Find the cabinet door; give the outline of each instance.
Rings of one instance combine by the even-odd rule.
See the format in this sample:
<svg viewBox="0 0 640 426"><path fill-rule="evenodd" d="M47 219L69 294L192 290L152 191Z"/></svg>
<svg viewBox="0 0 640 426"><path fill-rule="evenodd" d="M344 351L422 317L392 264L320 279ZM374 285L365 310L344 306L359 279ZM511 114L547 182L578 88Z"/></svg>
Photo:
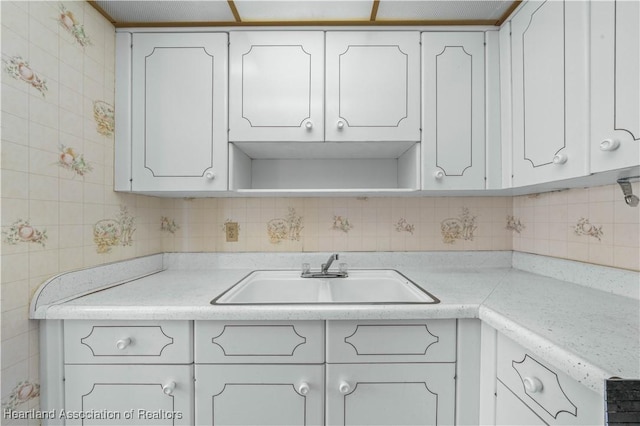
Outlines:
<svg viewBox="0 0 640 426"><path fill-rule="evenodd" d="M320 365L196 365L196 380L195 384L196 404L196 412L195 425L280 425L284 426L305 425L322 425L324 420L324 367Z"/></svg>
<svg viewBox="0 0 640 426"><path fill-rule="evenodd" d="M606 171L640 164L640 3L635 1L617 1L599 1L591 3L592 44L591 69L592 94L591 105L591 167L593 172Z"/></svg>
<svg viewBox="0 0 640 426"><path fill-rule="evenodd" d="M297 31L262 31L258 32L232 32L230 36L229 141L322 141L324 137L323 125L324 70L324 36L323 32Z"/></svg>
<svg viewBox="0 0 640 426"><path fill-rule="evenodd" d="M588 171L587 129L588 117L588 22L589 2L549 1L529 1L523 5L511 22L511 54L513 98L513 185L518 186L558 180L586 175Z"/></svg>
<svg viewBox="0 0 640 426"><path fill-rule="evenodd" d="M164 34L145 33L133 35L132 84L132 187L134 191L194 191L227 190L227 35L222 33Z"/></svg>
<svg viewBox="0 0 640 426"><path fill-rule="evenodd" d="M496 425L513 426L521 426L548 425L523 402L505 386L498 380L496 394Z"/></svg>
<svg viewBox="0 0 640 426"><path fill-rule="evenodd" d="M326 106L325 129L327 141L420 141L420 37L419 32L338 32L326 33Z"/></svg>
<svg viewBox="0 0 640 426"><path fill-rule="evenodd" d="M485 71L484 32L448 32L446 33L423 33L422 37L423 127L422 151L423 155L423 189L485 189Z"/></svg>
<svg viewBox="0 0 640 426"><path fill-rule="evenodd" d="M80 424L123 425L186 425L193 424L192 402L193 396L192 367L185 365L66 365L65 370L65 397L66 425ZM93 417L81 418L82 414Z"/></svg>
<svg viewBox="0 0 640 426"><path fill-rule="evenodd" d="M602 396L566 375L516 343L502 335L498 333L497 344L497 351L496 372L498 381L508 388L517 398L547 424L560 425L591 425L604 424L604 401Z"/></svg>
<svg viewBox="0 0 640 426"><path fill-rule="evenodd" d="M443 425L454 424L455 398L455 364L423 364L327 364L327 424L334 425Z"/></svg>

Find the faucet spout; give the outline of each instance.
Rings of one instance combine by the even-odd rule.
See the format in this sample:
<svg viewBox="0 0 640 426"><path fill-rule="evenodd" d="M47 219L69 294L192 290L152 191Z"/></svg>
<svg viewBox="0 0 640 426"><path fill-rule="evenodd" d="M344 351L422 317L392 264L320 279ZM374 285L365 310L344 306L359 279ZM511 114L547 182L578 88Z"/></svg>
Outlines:
<svg viewBox="0 0 640 426"><path fill-rule="evenodd" d="M327 262L322 264L321 267L321 273L325 274L329 272L328 271L330 267L334 260L338 260L338 254L336 253L337 254L332 254L329 258Z"/></svg>

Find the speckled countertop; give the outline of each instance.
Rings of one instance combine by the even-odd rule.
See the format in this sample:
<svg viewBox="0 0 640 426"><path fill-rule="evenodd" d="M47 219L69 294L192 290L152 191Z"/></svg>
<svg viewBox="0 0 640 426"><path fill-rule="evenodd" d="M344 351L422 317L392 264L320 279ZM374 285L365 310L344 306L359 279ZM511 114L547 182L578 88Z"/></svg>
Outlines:
<svg viewBox="0 0 640 426"><path fill-rule="evenodd" d="M53 278L33 297L31 317L41 319L111 319L196 320L217 319L250 320L269 319L328 320L351 319L474 318L479 318L578 381L602 394L603 380L611 377L640 378L640 310L638 273L566 261L549 260L540 256L500 252L465 252L461 253L347 253L342 258L355 268L395 268L442 301L434 305L318 305L213 306L209 302L254 269L296 269L303 261L314 265L325 260L325 254L164 254L102 267L103 282L96 278L86 285L89 269ZM53 292L56 287L65 290Z"/></svg>

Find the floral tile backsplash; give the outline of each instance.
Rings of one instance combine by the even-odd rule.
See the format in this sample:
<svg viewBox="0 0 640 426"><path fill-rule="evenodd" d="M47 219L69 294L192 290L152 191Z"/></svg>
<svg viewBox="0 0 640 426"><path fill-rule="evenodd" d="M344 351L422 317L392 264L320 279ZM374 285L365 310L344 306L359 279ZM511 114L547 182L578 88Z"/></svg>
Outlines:
<svg viewBox="0 0 640 426"><path fill-rule="evenodd" d="M513 197L376 197L166 199L113 192L115 38L114 27L86 2L40 2L2 1L2 29L2 161L1 165L2 327L1 401L4 409L35 409L39 402L39 367L38 322L28 320L28 304L39 285L52 276L66 271L166 251L182 252L203 251L294 251L299 252L493 250L515 250L635 270L640 270L640 211L626 206L616 185ZM226 223L237 224L237 241L225 242ZM633 184L634 193L640 193L638 182Z"/></svg>

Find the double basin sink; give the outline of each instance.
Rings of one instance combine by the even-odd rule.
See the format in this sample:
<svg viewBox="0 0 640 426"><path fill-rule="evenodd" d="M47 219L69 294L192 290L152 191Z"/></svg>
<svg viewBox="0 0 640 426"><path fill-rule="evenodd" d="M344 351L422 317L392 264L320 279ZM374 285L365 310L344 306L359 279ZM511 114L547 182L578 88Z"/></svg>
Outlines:
<svg viewBox="0 0 640 426"><path fill-rule="evenodd" d="M350 270L347 277L302 277L299 271L283 270L257 270L249 274L225 292L210 302L215 305L249 305L312 304L432 304L439 303L438 299L395 270Z"/></svg>

